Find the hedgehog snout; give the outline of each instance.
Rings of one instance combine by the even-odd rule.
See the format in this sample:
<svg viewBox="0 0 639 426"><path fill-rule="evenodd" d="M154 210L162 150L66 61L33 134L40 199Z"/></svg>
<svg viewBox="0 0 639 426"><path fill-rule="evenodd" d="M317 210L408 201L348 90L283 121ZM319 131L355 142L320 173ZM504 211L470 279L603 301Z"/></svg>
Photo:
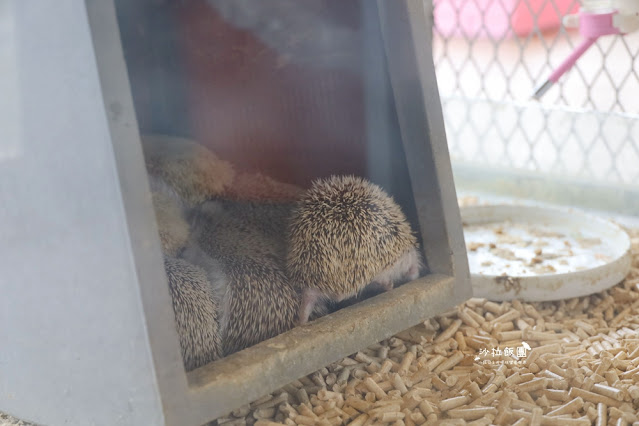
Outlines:
<svg viewBox="0 0 639 426"><path fill-rule="evenodd" d="M417 279L419 276L421 268L421 263L420 256L416 248L411 248L404 253L394 264L384 270L375 277L372 282L380 283L386 290L390 290L394 285L403 283Z"/></svg>
<svg viewBox="0 0 639 426"><path fill-rule="evenodd" d="M420 254L416 248L412 248L407 254L408 269L404 278L408 281L412 281L418 278L424 269Z"/></svg>

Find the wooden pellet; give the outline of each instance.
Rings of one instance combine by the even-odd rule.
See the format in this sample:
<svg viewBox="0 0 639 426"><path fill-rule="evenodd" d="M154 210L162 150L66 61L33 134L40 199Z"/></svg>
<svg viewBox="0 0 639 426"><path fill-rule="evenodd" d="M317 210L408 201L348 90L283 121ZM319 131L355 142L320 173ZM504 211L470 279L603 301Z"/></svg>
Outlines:
<svg viewBox="0 0 639 426"><path fill-rule="evenodd" d="M564 402L568 401L569 397L567 390L545 389L541 391L543 392L543 393L548 399L560 402Z"/></svg>
<svg viewBox="0 0 639 426"><path fill-rule="evenodd" d="M637 385L632 385L628 387L627 391L631 398L634 399L639 399L639 386Z"/></svg>
<svg viewBox="0 0 639 426"><path fill-rule="evenodd" d="M269 394L266 395L256 400L251 403L250 406L253 407L259 406L264 403L270 401L273 397L273 395Z"/></svg>
<svg viewBox="0 0 639 426"><path fill-rule="evenodd" d="M629 378L635 375L635 374L639 374L639 367L632 369L625 372L620 375L621 378Z"/></svg>
<svg viewBox="0 0 639 426"><path fill-rule="evenodd" d="M368 389L379 399L383 399L387 396L385 392L379 387L377 383L376 383L369 377L368 377L363 382Z"/></svg>
<svg viewBox="0 0 639 426"><path fill-rule="evenodd" d="M442 412L444 412L463 405L467 404L470 400L468 396L458 396L442 400L439 404L439 407Z"/></svg>
<svg viewBox="0 0 639 426"><path fill-rule="evenodd" d="M394 389L398 390L400 391L402 395L408 392L408 390L400 374L397 373L392 375L391 383L393 384Z"/></svg>
<svg viewBox="0 0 639 426"><path fill-rule="evenodd" d="M462 324L462 320L458 319L452 322L437 338L434 339L435 343L439 343L447 340L453 337L456 332Z"/></svg>
<svg viewBox="0 0 639 426"><path fill-rule="evenodd" d="M437 390L442 391L446 390L448 389L448 385L437 376L435 376L431 378L431 383Z"/></svg>
<svg viewBox="0 0 639 426"><path fill-rule="evenodd" d="M380 374L385 374L391 371L391 370L393 366L393 362L390 360L386 359L382 364L379 371Z"/></svg>
<svg viewBox="0 0 639 426"><path fill-rule="evenodd" d="M508 377L504 380L504 384L507 386L513 386L518 384L524 381L519 372L515 372L515 373Z"/></svg>
<svg viewBox="0 0 639 426"><path fill-rule="evenodd" d="M336 400L343 400L343 395L340 393L329 391L322 389L317 393L317 397L321 400L323 401Z"/></svg>
<svg viewBox="0 0 639 426"><path fill-rule="evenodd" d="M342 410L348 417L349 418L353 418L359 416L360 412L353 407L351 406L344 406L342 409Z"/></svg>
<svg viewBox="0 0 639 426"><path fill-rule="evenodd" d="M415 422L415 424L420 425L424 424L427 420L421 412L422 411L415 411L411 413L410 417L413 422ZM434 422L437 418L436 414L433 413L431 419L428 421Z"/></svg>
<svg viewBox="0 0 639 426"><path fill-rule="evenodd" d="M404 396L403 401L403 407L408 408L406 409L412 410L419 405L419 404L422 400L422 398L412 391L411 391Z"/></svg>
<svg viewBox="0 0 639 426"><path fill-rule="evenodd" d="M407 373L411 364L415 358L415 355L411 352L407 352L404 356L401 362L398 370L398 374L404 377Z"/></svg>
<svg viewBox="0 0 639 426"><path fill-rule="evenodd" d="M232 412L233 416L238 417L244 417L249 414L250 410L250 405L245 405L237 409Z"/></svg>
<svg viewBox="0 0 639 426"><path fill-rule="evenodd" d="M587 417L574 419L576 418L560 417L556 417L542 416L542 424L549 426L569 426L573 425L578 426L591 426L591 421Z"/></svg>
<svg viewBox="0 0 639 426"><path fill-rule="evenodd" d="M596 426L606 426L608 423L608 407L602 402L601 402L597 404L597 419Z"/></svg>
<svg viewBox="0 0 639 426"><path fill-rule="evenodd" d="M390 349L388 346L382 346L378 349L377 356L380 360L386 359L388 357L388 353Z"/></svg>
<svg viewBox="0 0 639 426"><path fill-rule="evenodd" d="M475 420L490 414L497 415L497 409L493 407L474 407L472 408L457 408L449 410L447 413L448 416L454 418L460 418L466 420Z"/></svg>
<svg viewBox="0 0 639 426"><path fill-rule="evenodd" d="M366 412L370 409L371 405L368 401L362 400L355 398L351 397L346 399L346 405L352 407L360 412Z"/></svg>
<svg viewBox="0 0 639 426"><path fill-rule="evenodd" d="M523 409L529 411L537 407L536 403L532 402L530 402L518 399L513 399L511 402L511 406L516 409Z"/></svg>
<svg viewBox="0 0 639 426"><path fill-rule="evenodd" d="M388 396L391 398L396 399L400 398L402 394L401 393L399 390L394 389L389 391L388 392Z"/></svg>
<svg viewBox="0 0 639 426"><path fill-rule="evenodd" d="M549 416L559 416L565 414L571 414L581 409L584 405L584 401L581 397L577 397L570 401L551 411L546 414Z"/></svg>
<svg viewBox="0 0 639 426"><path fill-rule="evenodd" d="M432 407L428 401L422 401L418 406L418 407L420 411L426 419L430 420L431 419L431 415L435 414L433 407Z"/></svg>
<svg viewBox="0 0 639 426"><path fill-rule="evenodd" d="M274 416L276 409L272 407L270 408L260 408L253 411L253 417L256 419L266 419L271 418Z"/></svg>
<svg viewBox="0 0 639 426"><path fill-rule="evenodd" d="M396 357L400 355L402 355L407 351L407 347L406 346L402 344L402 345L396 347L390 350L388 354L390 358L391 357Z"/></svg>
<svg viewBox="0 0 639 426"><path fill-rule="evenodd" d="M552 380L558 380L563 381L564 379L563 377L549 370L544 370L539 372L537 375L540 376L545 377Z"/></svg>
<svg viewBox="0 0 639 426"><path fill-rule="evenodd" d="M497 404L498 413L494 420L495 424L504 424L506 419L508 416L513 398L509 395L505 394L499 401L498 406Z"/></svg>
<svg viewBox="0 0 639 426"><path fill-rule="evenodd" d="M445 382L448 387L452 387L456 385L458 381L459 380L457 375L451 375L447 377L446 378ZM468 376L463 376L466 377Z"/></svg>
<svg viewBox="0 0 639 426"><path fill-rule="evenodd" d="M595 403L603 403L609 406L619 407L621 404L620 402L606 396L605 396L578 388L572 387L569 392L569 396L574 398L579 397L583 398L585 401L589 401Z"/></svg>
<svg viewBox="0 0 639 426"><path fill-rule="evenodd" d="M298 410L300 414L301 415L313 418L317 418L317 417L310 407L304 404L300 404L298 407Z"/></svg>
<svg viewBox="0 0 639 426"><path fill-rule="evenodd" d="M547 385L549 379L543 378L537 378L530 381L517 385L516 388L519 392L530 392L535 390L544 389Z"/></svg>
<svg viewBox="0 0 639 426"><path fill-rule="evenodd" d="M357 352L355 356L354 357L355 360L361 363L371 364L375 361L372 358L365 354L361 352Z"/></svg>
<svg viewBox="0 0 639 426"><path fill-rule="evenodd" d="M391 381L379 381L381 382L377 383L379 387L382 391L387 392L393 389L393 383L392 385ZM372 376L373 381L377 380L376 379L375 376Z"/></svg>
<svg viewBox="0 0 639 426"><path fill-rule="evenodd" d="M251 407L255 409L265 408L269 408L289 401L289 396L287 392L283 392L276 397L272 397L267 400L255 405L251 404Z"/></svg>
<svg viewBox="0 0 639 426"><path fill-rule="evenodd" d="M530 426L541 426L542 422L543 412L542 408L537 407L532 410L530 421Z"/></svg>
<svg viewBox="0 0 639 426"><path fill-rule="evenodd" d="M570 379L574 377L574 372L565 370L554 364L553 364L549 367L549 371L551 371L551 372L567 379Z"/></svg>
<svg viewBox="0 0 639 426"><path fill-rule="evenodd" d="M456 351L455 353L436 367L434 371L436 373L440 373L444 371L448 370L456 365L464 358L464 354L460 351Z"/></svg>
<svg viewBox="0 0 639 426"><path fill-rule="evenodd" d="M464 324L465 324L473 328L478 328L480 327L480 323L475 320L469 313L469 309L467 308L463 308L458 311L458 316Z"/></svg>
<svg viewBox="0 0 639 426"><path fill-rule="evenodd" d="M379 363L375 362L372 362L374 363L369 364L364 367L365 370L371 374L377 373L381 367Z"/></svg>
<svg viewBox="0 0 639 426"><path fill-rule="evenodd" d="M298 411L289 404L288 403L284 403L278 406L279 411L283 413L290 418L292 418L298 415Z"/></svg>
<svg viewBox="0 0 639 426"><path fill-rule="evenodd" d="M489 343L479 339L479 336L475 335L471 336L466 336L464 340L467 347L469 347L473 349L478 350L484 349L490 347L494 347Z"/></svg>
<svg viewBox="0 0 639 426"><path fill-rule="evenodd" d="M327 386L331 387L336 383L337 379L337 377L335 373L330 373L325 377L325 381L327 385Z"/></svg>
<svg viewBox="0 0 639 426"><path fill-rule="evenodd" d="M401 419L405 417L404 413L400 412L384 412L378 419L382 422L388 422L395 421Z"/></svg>
<svg viewBox="0 0 639 426"><path fill-rule="evenodd" d="M593 384L590 390L601 395L609 397L618 401L623 401L623 391L614 387L596 383L597 384Z"/></svg>
<svg viewBox="0 0 639 426"><path fill-rule="evenodd" d="M465 340L462 332L458 331L455 334L455 341L456 341L458 345L458 350L463 351L467 350L466 340Z"/></svg>
<svg viewBox="0 0 639 426"><path fill-rule="evenodd" d="M618 417L616 424L615 422L615 426L627 426L628 424L628 423L624 418L620 417L619 419Z"/></svg>
<svg viewBox="0 0 639 426"><path fill-rule="evenodd" d="M470 404L472 406L486 406L490 405L493 401L498 399L503 395L503 391L500 391L496 392L492 392L485 395L472 401Z"/></svg>
<svg viewBox="0 0 639 426"><path fill-rule="evenodd" d="M311 426L315 425L315 424L317 420L316 416L315 418L303 415L299 415L295 417L295 422L300 425L306 425Z"/></svg>
<svg viewBox="0 0 639 426"><path fill-rule="evenodd" d="M623 418L626 422L631 423L632 423L639 420L636 413L631 413L623 411L615 407L610 407L609 410L609 417L612 418Z"/></svg>
<svg viewBox="0 0 639 426"><path fill-rule="evenodd" d="M486 301L483 305L482 307L486 310L496 315L500 315L502 314L504 310L503 305L501 305L491 301Z"/></svg>
<svg viewBox="0 0 639 426"><path fill-rule="evenodd" d="M380 414L391 412L396 412L400 411L400 407L401 407L399 403L388 403L390 404L383 405L373 409L369 410L368 413L371 417L378 417L382 415Z"/></svg>
<svg viewBox="0 0 639 426"><path fill-rule="evenodd" d="M403 419L405 426L415 426L416 424L412 418L411 416L412 412L410 410L406 409L405 408L402 412L404 415L404 419Z"/></svg>
<svg viewBox="0 0 639 426"><path fill-rule="evenodd" d="M424 370L425 370L429 373L432 371L447 358L441 355L435 355L434 357L429 360L428 361L424 366Z"/></svg>
<svg viewBox="0 0 639 426"><path fill-rule="evenodd" d="M359 379L363 379L368 376L369 372L368 374L367 371L364 370L359 368L355 368L354 370L353 368L351 375L355 378Z"/></svg>
<svg viewBox="0 0 639 426"><path fill-rule="evenodd" d="M356 417L351 423L350 421L349 426L362 426L366 423L369 418L369 415L365 413L364 413Z"/></svg>
<svg viewBox="0 0 639 426"><path fill-rule="evenodd" d="M537 398L536 400L536 404L541 407L543 408L547 408L551 407L551 404L546 396L542 394L542 396Z"/></svg>
<svg viewBox="0 0 639 426"><path fill-rule="evenodd" d="M473 310L471 309L466 310L466 312L469 316L470 316L478 323L480 327L484 324L486 323L486 322L485 318Z"/></svg>
<svg viewBox="0 0 639 426"><path fill-rule="evenodd" d="M521 316L520 312L516 310L512 310L503 314L491 321L491 326L493 326L498 323L501 323L515 320Z"/></svg>
<svg viewBox="0 0 639 426"><path fill-rule="evenodd" d="M344 384L348 382L352 369L348 368L343 368L339 373L337 377L336 383L339 384Z"/></svg>
<svg viewBox="0 0 639 426"><path fill-rule="evenodd" d="M473 381L468 387L467 389L469 390L473 398L479 398L483 395L481 390L476 382Z"/></svg>
<svg viewBox="0 0 639 426"><path fill-rule="evenodd" d="M639 345L637 345L630 353L628 357L631 359L637 359L639 356Z"/></svg>
<svg viewBox="0 0 639 426"><path fill-rule="evenodd" d="M550 344L546 344L532 349L532 350L529 356L529 360L532 356L533 360L542 355L548 353L554 353L552 354L558 353L562 351L562 344L558 343L554 343Z"/></svg>

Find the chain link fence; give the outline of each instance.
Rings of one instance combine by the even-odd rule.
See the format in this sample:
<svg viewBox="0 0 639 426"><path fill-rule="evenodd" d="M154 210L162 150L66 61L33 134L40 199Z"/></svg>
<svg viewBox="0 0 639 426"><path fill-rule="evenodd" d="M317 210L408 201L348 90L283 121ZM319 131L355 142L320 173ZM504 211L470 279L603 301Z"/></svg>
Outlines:
<svg viewBox="0 0 639 426"><path fill-rule="evenodd" d="M561 79L538 101L532 99L532 93L582 40L577 30L568 30L561 25L562 15L576 12L581 4L576 0L433 0L434 57L451 156L454 162L531 171L616 184L633 184L639 175L639 34L601 37Z"/></svg>

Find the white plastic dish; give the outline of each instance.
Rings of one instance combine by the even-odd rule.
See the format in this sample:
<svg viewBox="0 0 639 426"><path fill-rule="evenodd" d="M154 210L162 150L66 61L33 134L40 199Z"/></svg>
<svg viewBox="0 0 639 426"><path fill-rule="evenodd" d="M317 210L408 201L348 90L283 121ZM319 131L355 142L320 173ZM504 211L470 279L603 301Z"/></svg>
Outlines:
<svg viewBox="0 0 639 426"><path fill-rule="evenodd" d="M612 222L577 211L533 206L507 205L462 207L461 211L474 295L496 301L516 299L531 301L549 301L584 296L610 288L624 279L631 268L630 238L625 231Z"/></svg>

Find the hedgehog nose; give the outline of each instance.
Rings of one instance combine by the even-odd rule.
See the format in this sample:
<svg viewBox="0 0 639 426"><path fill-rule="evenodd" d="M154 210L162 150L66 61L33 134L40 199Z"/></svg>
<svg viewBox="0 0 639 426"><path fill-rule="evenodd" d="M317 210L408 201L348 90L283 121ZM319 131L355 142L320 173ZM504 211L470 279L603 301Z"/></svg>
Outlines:
<svg viewBox="0 0 639 426"><path fill-rule="evenodd" d="M420 265L411 265L407 272L406 277L407 280L410 281L417 279L421 275L423 267Z"/></svg>

